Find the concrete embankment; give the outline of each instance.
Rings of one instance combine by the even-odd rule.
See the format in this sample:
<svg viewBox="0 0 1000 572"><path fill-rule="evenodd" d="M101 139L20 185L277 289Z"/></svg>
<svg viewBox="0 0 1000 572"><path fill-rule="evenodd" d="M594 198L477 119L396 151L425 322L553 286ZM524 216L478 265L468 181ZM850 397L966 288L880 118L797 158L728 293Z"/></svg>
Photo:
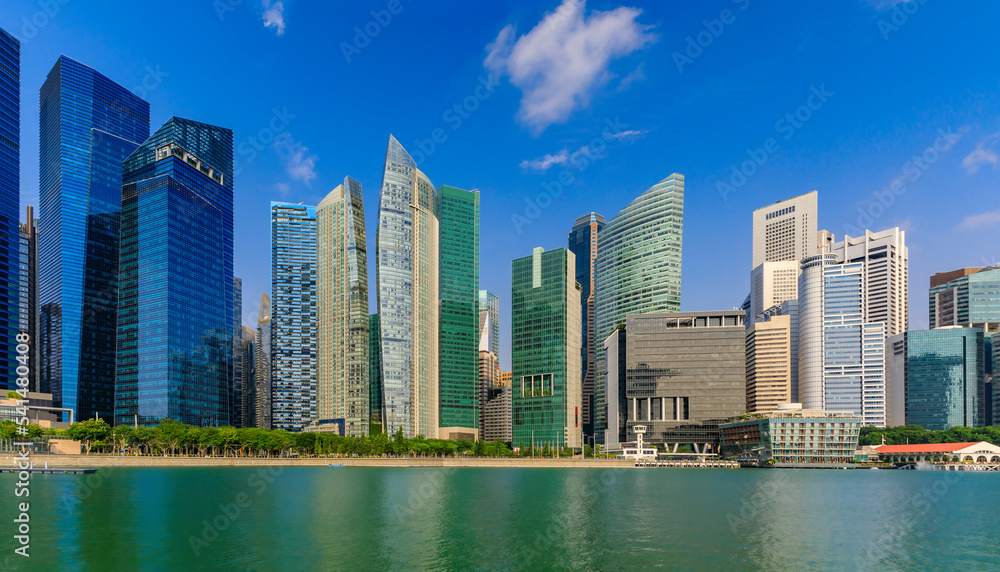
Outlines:
<svg viewBox="0 0 1000 572"><path fill-rule="evenodd" d="M192 467L317 466L341 464L347 467L444 467L509 468L635 468L632 461L609 459L542 459L444 458L258 458L236 457L154 457L87 455L49 455L37 454L31 456L34 466L43 467L47 462L49 467ZM0 465L7 466L17 463L14 455L1 455Z"/></svg>

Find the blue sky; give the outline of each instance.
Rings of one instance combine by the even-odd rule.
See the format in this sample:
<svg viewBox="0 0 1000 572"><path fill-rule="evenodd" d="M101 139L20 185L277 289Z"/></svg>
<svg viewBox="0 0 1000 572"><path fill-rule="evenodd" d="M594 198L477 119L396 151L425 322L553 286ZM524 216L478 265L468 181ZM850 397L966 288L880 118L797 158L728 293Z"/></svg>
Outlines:
<svg viewBox="0 0 1000 572"><path fill-rule="evenodd" d="M68 0L4 0L0 26L22 39L22 204L37 204L38 89L60 53L86 63L150 101L154 130L173 114L226 127L236 132L236 274L244 279L244 322L255 326L259 296L270 289L269 200L316 203L349 174L364 187L370 254L374 254L377 200L386 143L391 132L416 156L433 183L481 190L481 286L501 294L503 353L509 337L510 262L537 247L562 248L574 218L592 210L611 218L635 196L674 171L686 175L682 309L726 309L740 304L748 292L752 210L812 190L819 190L819 225L841 237L854 229L904 227L910 254L910 329L927 328L927 284L933 272L1000 262L1000 169L1000 38L995 31L1000 5L983 2L862 0L816 3L751 0L665 1L421 2L417 1L331 2L232 0L162 3ZM562 190L549 200L540 194L562 178Z"/></svg>

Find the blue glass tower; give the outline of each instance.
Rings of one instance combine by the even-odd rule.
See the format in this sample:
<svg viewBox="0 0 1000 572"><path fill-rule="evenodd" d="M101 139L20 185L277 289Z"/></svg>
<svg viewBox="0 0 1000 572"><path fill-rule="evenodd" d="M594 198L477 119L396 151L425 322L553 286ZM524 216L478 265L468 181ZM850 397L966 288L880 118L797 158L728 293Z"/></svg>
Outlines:
<svg viewBox="0 0 1000 572"><path fill-rule="evenodd" d="M271 396L272 428L298 432L317 416L317 255L318 233L316 207L289 203L271 202L272 251L271 346Z"/></svg>
<svg viewBox="0 0 1000 572"><path fill-rule="evenodd" d="M111 421L114 405L115 364L122 162L150 135L149 104L88 66L62 55L51 70L40 91L39 173L40 215L39 237L41 337L41 390L53 394L54 405L75 409L78 419L98 415Z"/></svg>
<svg viewBox="0 0 1000 572"><path fill-rule="evenodd" d="M16 374L15 349L15 338L19 325L19 274L18 270L20 241L18 228L19 202L20 86L20 42L0 28L0 365L0 389L11 389L15 387Z"/></svg>
<svg viewBox="0 0 1000 572"><path fill-rule="evenodd" d="M228 385L232 376L233 296L233 131L176 117L171 119L124 161L122 178L121 253L119 288L117 383L115 398L115 422L152 425L167 417L198 426L220 426L230 424Z"/></svg>

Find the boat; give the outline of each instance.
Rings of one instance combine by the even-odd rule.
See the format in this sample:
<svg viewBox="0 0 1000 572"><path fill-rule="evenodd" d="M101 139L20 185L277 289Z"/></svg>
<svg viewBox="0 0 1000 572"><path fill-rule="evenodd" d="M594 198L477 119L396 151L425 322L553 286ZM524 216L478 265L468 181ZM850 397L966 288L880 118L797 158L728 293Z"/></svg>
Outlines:
<svg viewBox="0 0 1000 572"><path fill-rule="evenodd" d="M340 467L344 467L344 465L342 464L330 464L329 467L339 468Z"/></svg>

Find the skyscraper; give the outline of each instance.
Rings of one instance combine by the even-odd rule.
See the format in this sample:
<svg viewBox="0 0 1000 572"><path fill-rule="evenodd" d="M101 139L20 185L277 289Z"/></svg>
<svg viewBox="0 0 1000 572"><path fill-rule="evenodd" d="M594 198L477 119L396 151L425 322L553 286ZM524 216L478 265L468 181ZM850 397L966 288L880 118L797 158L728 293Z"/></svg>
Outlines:
<svg viewBox="0 0 1000 572"><path fill-rule="evenodd" d="M592 411L594 407L594 381L595 349L599 340L592 340L591 332L594 328L594 307L595 269L597 258L598 237L606 222L603 216L594 212L576 218L568 237L568 247L576 257L576 279L581 288L581 310L582 322L581 326L582 346L581 350L582 388L582 423L584 438L589 441L594 434Z"/></svg>
<svg viewBox="0 0 1000 572"><path fill-rule="evenodd" d="M272 429L273 425L272 404L272 360L271 356L272 346L271 300L266 294L262 294L259 310L255 344L254 348L256 353L255 360L254 383L252 391L253 395L254 427L265 429Z"/></svg>
<svg viewBox="0 0 1000 572"><path fill-rule="evenodd" d="M229 389L232 374L233 330L233 134L231 130L173 116L127 158L122 166L121 255L119 286L117 382L115 397L115 422L154 425L166 417L197 426L219 426L231 424Z"/></svg>
<svg viewBox="0 0 1000 572"><path fill-rule="evenodd" d="M680 311L684 189L684 175L674 173L641 194L613 218L599 233L594 295L595 307L594 328L589 341L596 349L630 313ZM594 433L599 443L603 438L607 406L604 378L604 352L595 352L595 392Z"/></svg>
<svg viewBox="0 0 1000 572"><path fill-rule="evenodd" d="M467 191L448 186L438 188L436 212L439 223L440 272L439 287L440 300L439 343L440 438L478 436L480 424L480 390L478 361L479 333L478 323L479 305L479 237L480 199L478 191Z"/></svg>
<svg viewBox="0 0 1000 572"><path fill-rule="evenodd" d="M801 263L801 273L799 277L798 319L799 323L798 365L798 400L806 410L824 410L824 377L823 362L824 342L823 331L824 309L824 276L825 268L836 263L836 254L826 253L804 258Z"/></svg>
<svg viewBox="0 0 1000 572"><path fill-rule="evenodd" d="M317 224L316 207L280 202L271 202L272 267L271 330L271 403L273 428L299 432L312 420L317 418Z"/></svg>
<svg viewBox="0 0 1000 572"><path fill-rule="evenodd" d="M234 302L232 347L233 365L231 379L229 386L230 411L231 423L234 427L245 427L242 393L246 390L243 384L244 372L242 310L242 279L234 276L233 283L233 298Z"/></svg>
<svg viewBox="0 0 1000 572"><path fill-rule="evenodd" d="M532 446L579 447L582 443L581 420L580 349L581 345L580 292L576 287L575 270L575 255L565 248L546 252L541 247L535 248L531 256L515 259L512 263L512 316L511 320L512 364L512 444L517 447Z"/></svg>
<svg viewBox="0 0 1000 572"><path fill-rule="evenodd" d="M905 244L905 232L897 227L879 232L865 231L865 236L857 237L845 236L843 241L835 243L830 251L837 256L838 263L862 263L864 272L864 291L863 318L865 322L879 322L885 324L886 337L908 331L908 250Z"/></svg>
<svg viewBox="0 0 1000 572"><path fill-rule="evenodd" d="M483 329L487 323L487 315L489 319L488 345L489 351L499 356L500 349L499 346L500 339L499 324L499 297L494 293L487 290L479 290L479 324L480 340L482 343Z"/></svg>
<svg viewBox="0 0 1000 572"><path fill-rule="evenodd" d="M256 427L255 412L255 373L256 365L255 330L247 326L241 326L241 352L243 365L241 383L242 390L239 395L241 402L240 409L242 413L242 427Z"/></svg>
<svg viewBox="0 0 1000 572"><path fill-rule="evenodd" d="M987 267L966 268L950 272L936 274L930 278L929 303L929 321L931 329L944 326L968 326L981 327L989 331L996 331L1000 324L1000 266Z"/></svg>
<svg viewBox="0 0 1000 572"><path fill-rule="evenodd" d="M369 371L369 332L367 256L363 201L361 184L347 176L343 183L328 194L317 207L318 242L317 324L318 328L318 377L317 386L319 420L344 419L345 434L351 436L368 435L371 418Z"/></svg>
<svg viewBox="0 0 1000 572"><path fill-rule="evenodd" d="M20 320L20 331L30 333L29 348L29 389L33 392L39 392L40 338L39 332L38 283L38 252L37 247L38 239L37 226L38 222L34 215L33 207L29 205L26 209L26 221L20 224Z"/></svg>
<svg viewBox="0 0 1000 572"><path fill-rule="evenodd" d="M748 327L746 334L746 412L768 412L777 410L777 405L791 402L792 375L791 364L791 342L792 336L791 317L787 315L775 315Z"/></svg>
<svg viewBox="0 0 1000 572"><path fill-rule="evenodd" d="M369 319L369 392L370 424L378 426L379 430L385 430L382 426L384 410L383 401L383 386L380 345L380 328L378 314L370 314Z"/></svg>
<svg viewBox="0 0 1000 572"><path fill-rule="evenodd" d="M391 435L401 428L407 438L421 434L429 438L436 437L439 425L439 246L439 229L436 214L436 191L430 180L418 169L410 156L394 137L389 138L379 202L379 219L376 244L378 303L384 398L385 430Z"/></svg>
<svg viewBox="0 0 1000 572"><path fill-rule="evenodd" d="M18 269L20 240L18 232L20 185L20 41L0 28L0 365L0 390L16 389L16 337L19 327L20 286Z"/></svg>
<svg viewBox="0 0 1000 572"><path fill-rule="evenodd" d="M818 254L817 241L819 237L817 229L818 191L814 191L755 210L753 216L752 268L756 268L764 262L798 260Z"/></svg>
<svg viewBox="0 0 1000 572"><path fill-rule="evenodd" d="M93 69L62 55L49 73L40 91L39 176L40 213L39 244L40 303L42 337L41 390L52 393L54 406L75 409L77 419L99 416L110 421L115 409L116 338L119 306L120 246L124 162L150 134L149 104Z"/></svg>

